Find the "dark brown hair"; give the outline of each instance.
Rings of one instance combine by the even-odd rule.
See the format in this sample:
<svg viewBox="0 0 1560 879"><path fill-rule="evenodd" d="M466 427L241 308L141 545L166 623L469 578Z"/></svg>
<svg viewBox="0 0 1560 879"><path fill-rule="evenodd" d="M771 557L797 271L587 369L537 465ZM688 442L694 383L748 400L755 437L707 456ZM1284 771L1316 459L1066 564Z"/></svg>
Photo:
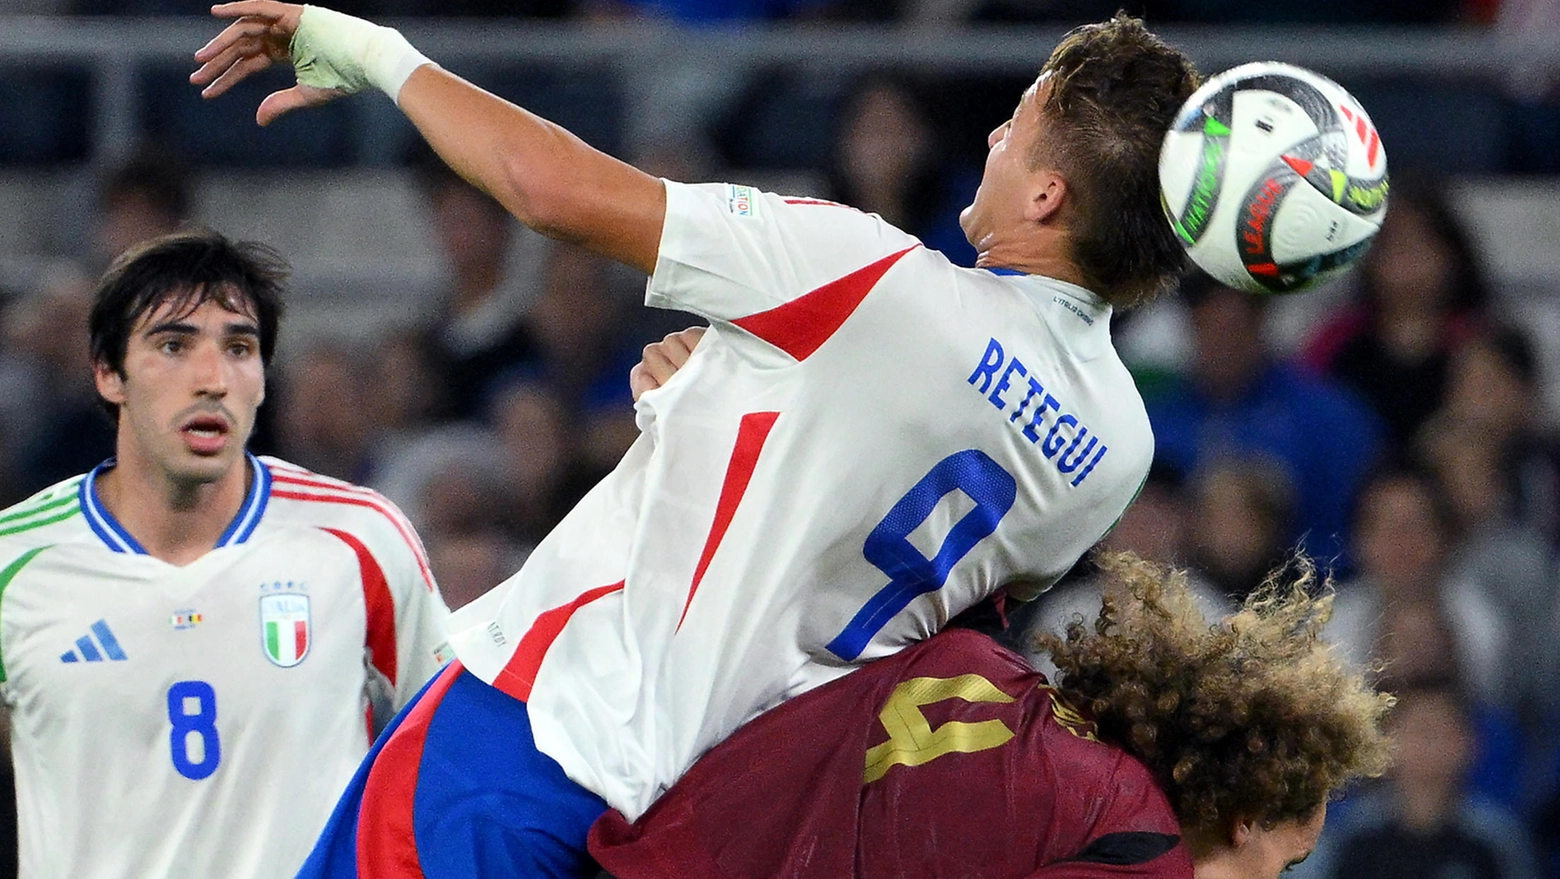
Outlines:
<svg viewBox="0 0 1560 879"><path fill-rule="evenodd" d="M105 366L125 378L124 365L130 333L143 316L170 302L180 314L189 314L209 300L236 312L252 314L258 324L261 361L270 363L282 314L283 283L289 267L275 250L255 242L233 242L212 230L174 233L149 240L130 249L113 262L97 286L89 319L90 356L94 366ZM117 406L102 400L111 417L117 419Z"/></svg>
<svg viewBox="0 0 1560 879"><path fill-rule="evenodd" d="M1303 558L1274 574L1236 612L1210 624L1196 604L1184 573L1126 554L1103 554L1099 561L1107 581L1103 611L1092 627L1075 620L1062 638L1048 633L1038 637L1060 671L1057 686L1070 701L1094 714L1100 737L1138 757L1156 776L1192 844L1220 839L1239 818L1265 824L1305 820L1354 778L1379 776L1388 766L1388 739L1381 725L1393 699L1367 682L1362 670L1352 669L1319 636L1333 605L1330 588L1313 597L1315 568Z"/></svg>
<svg viewBox="0 0 1560 879"><path fill-rule="evenodd" d="M1141 20L1119 12L1110 21L1074 28L1057 46L1040 72L1051 88L1042 108L1049 133L1037 143L1030 165L1047 164L1060 172L1067 184L1074 217L1071 227L1072 258L1090 287L1115 306L1125 308L1145 303L1170 287L1187 266L1185 254L1164 215L1158 183L1158 160L1161 143L1181 106L1200 83L1190 59L1147 30Z"/></svg>

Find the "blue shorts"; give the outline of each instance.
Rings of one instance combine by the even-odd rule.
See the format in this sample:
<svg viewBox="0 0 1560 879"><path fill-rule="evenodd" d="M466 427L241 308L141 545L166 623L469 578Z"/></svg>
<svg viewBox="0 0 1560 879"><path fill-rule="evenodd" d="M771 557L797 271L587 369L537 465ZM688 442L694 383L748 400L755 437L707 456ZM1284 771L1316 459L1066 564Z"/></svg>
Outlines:
<svg viewBox="0 0 1560 879"><path fill-rule="evenodd" d="M589 827L608 808L604 801L567 778L559 764L535 748L526 704L490 686L453 662L423 688L381 734L342 796L298 879L454 879L460 877L594 877L600 871L585 850Z"/></svg>

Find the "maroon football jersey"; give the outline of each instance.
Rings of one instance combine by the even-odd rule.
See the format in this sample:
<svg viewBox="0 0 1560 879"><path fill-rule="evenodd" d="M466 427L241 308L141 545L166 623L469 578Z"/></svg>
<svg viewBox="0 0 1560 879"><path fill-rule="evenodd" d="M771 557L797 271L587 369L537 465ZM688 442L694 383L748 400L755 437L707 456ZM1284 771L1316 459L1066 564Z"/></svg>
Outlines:
<svg viewBox="0 0 1560 879"><path fill-rule="evenodd" d="M706 755L633 825L610 811L590 831L590 852L618 879L773 877L792 879L979 877L983 879L1097 879L1101 877L1192 878L1192 865L1170 805L1145 766L1123 751L1095 740L1093 725L1068 705L1023 659L978 633L956 628L769 710Z"/></svg>

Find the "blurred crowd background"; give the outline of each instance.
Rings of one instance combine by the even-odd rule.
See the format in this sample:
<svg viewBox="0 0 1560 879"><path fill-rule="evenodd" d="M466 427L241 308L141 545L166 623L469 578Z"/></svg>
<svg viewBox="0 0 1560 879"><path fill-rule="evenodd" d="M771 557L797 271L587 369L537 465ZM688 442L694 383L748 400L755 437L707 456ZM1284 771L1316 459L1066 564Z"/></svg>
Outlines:
<svg viewBox="0 0 1560 879"><path fill-rule="evenodd" d="M1391 211L1360 269L1323 290L1263 300L1192 277L1178 296L1115 319L1114 334L1148 402L1158 449L1148 485L1107 543L1187 566L1212 609L1230 605L1302 547L1338 584L1331 638L1400 695L1397 769L1342 802L1304 876L1475 879L1560 876L1560 190L1560 0L649 0L339 0L342 10L394 20L445 66L568 126L599 147L676 180L726 179L839 200L880 214L966 265L974 258L956 223L979 178L986 142L1065 27L1128 9L1191 50L1209 73L1264 53L1330 73L1358 96L1383 134L1393 175ZM401 505L421 532L448 603L456 608L501 580L637 436L626 377L643 344L696 321L641 306L643 277L527 231L431 157L385 99L369 95L258 130L252 110L281 74L207 104L187 84L188 54L217 31L196 0L0 0L0 508L108 458L114 433L97 408L86 357L85 322L92 282L114 255L142 239L194 223L274 245L295 264L294 289L254 450L377 488ZM1020 619L1048 627L1098 606L1087 561Z"/></svg>

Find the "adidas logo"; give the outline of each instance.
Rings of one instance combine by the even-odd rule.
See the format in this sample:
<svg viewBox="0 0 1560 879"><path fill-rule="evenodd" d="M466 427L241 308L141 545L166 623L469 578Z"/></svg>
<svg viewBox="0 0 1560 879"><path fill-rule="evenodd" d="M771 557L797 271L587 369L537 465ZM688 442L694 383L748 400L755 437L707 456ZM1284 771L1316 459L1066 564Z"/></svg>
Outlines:
<svg viewBox="0 0 1560 879"><path fill-rule="evenodd" d="M75 641L76 648L65 652L60 657L61 662L72 663L83 661L88 662L100 662L106 659L112 661L125 661L127 657L105 620L99 620L91 625L90 632Z"/></svg>

